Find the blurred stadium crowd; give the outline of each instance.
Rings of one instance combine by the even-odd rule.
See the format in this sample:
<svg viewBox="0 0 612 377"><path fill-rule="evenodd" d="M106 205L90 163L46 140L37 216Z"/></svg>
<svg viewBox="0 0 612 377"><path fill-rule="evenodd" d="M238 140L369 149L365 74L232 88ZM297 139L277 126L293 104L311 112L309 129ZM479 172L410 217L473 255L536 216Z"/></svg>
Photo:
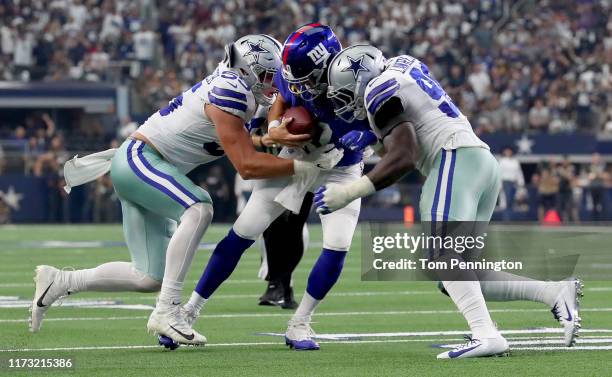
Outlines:
<svg viewBox="0 0 612 377"><path fill-rule="evenodd" d="M409 53L423 60L472 123L478 133L508 132L553 133L582 132L601 135L612 134L612 20L612 0L543 1L471 0L460 1L436 0L349 0L345 1L317 0L300 1L282 0L0 0L0 81L62 81L73 80L116 83L129 86L131 113L134 119L142 119L213 70L223 54L223 45L242 35L250 33L268 33L282 42L298 25L315 20L331 25L345 46L361 42L372 42L388 56ZM0 121L0 138L21 141L29 146L29 153L24 158L24 172L35 175L53 175L69 155L65 145L69 139L90 140L101 148L116 144L138 125L131 120L108 116L86 124L57 125L46 112L30 114L20 123ZM561 173L556 163L542 165L528 181L540 190L543 181L553 185L544 191L561 191L567 175L570 189L590 187L594 180L603 187L611 187L609 169L601 162L568 168L572 173ZM101 192L111 196L110 182L102 182ZM548 180L546 171L558 179L556 184ZM0 172L4 163L0 149Z"/></svg>

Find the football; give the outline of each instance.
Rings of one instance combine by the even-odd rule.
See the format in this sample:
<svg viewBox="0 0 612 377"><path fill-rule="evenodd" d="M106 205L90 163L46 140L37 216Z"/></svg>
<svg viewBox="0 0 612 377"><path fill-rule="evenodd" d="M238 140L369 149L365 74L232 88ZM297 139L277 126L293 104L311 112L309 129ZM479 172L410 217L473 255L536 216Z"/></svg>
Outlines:
<svg viewBox="0 0 612 377"><path fill-rule="evenodd" d="M293 118L293 121L287 125L287 129L290 133L295 135L308 134L312 134L316 122L310 113L306 108L302 106L289 108L284 114L283 117L286 118Z"/></svg>

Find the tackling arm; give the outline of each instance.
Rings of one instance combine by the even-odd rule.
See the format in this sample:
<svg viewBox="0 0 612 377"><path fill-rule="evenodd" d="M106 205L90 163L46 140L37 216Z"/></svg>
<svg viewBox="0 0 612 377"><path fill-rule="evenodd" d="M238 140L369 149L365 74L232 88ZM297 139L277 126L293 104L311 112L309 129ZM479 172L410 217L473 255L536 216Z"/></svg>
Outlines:
<svg viewBox="0 0 612 377"><path fill-rule="evenodd" d="M374 120L376 127L383 136L382 140L385 152L381 159L371 171L357 180L347 185L330 184L319 188L315 193L314 201L318 213L326 214L344 207L354 200L371 194L396 182L404 175L415 168L419 152L416 133L412 124L407 118L399 101L391 98L378 113Z"/></svg>
<svg viewBox="0 0 612 377"><path fill-rule="evenodd" d="M251 139L244 127L243 121L238 117L228 113L212 105L206 105L205 112L215 125L220 142L226 154L240 175L245 179L268 178L282 176L289 176L295 173L293 160L283 159L264 153L256 151L254 147Z"/></svg>
<svg viewBox="0 0 612 377"><path fill-rule="evenodd" d="M416 135L413 125L409 122L401 122L395 126L383 140L384 148L386 152L381 159L367 175L377 191L382 189L398 181L401 177L415 168L418 154L418 148Z"/></svg>

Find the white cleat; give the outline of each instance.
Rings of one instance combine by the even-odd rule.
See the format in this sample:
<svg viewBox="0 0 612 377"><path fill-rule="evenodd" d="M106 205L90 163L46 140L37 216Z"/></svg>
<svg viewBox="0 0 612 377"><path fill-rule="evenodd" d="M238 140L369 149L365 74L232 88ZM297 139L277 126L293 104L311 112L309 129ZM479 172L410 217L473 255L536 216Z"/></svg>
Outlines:
<svg viewBox="0 0 612 377"><path fill-rule="evenodd" d="M179 305L173 305L169 308L162 310L158 304L150 316L147 325L148 331L156 334L165 336L180 344L197 345L205 345L207 341L206 337L193 330L187 321L186 315Z"/></svg>
<svg viewBox="0 0 612 377"><path fill-rule="evenodd" d="M455 359L480 357L503 356L507 356L509 351L509 346L505 338L500 334L496 337L492 338L474 339L467 337L468 342L457 347L452 350L438 354L436 359Z"/></svg>
<svg viewBox="0 0 612 377"><path fill-rule="evenodd" d="M196 309L188 303L184 305L180 309L187 324L192 328L195 323L200 314L198 310L197 312Z"/></svg>
<svg viewBox="0 0 612 377"><path fill-rule="evenodd" d="M44 265L36 266L34 281L35 281L35 294L30 308L31 316L29 320L30 331L35 332L39 331L45 314L54 302L63 297L70 294L69 288L63 272L55 267Z"/></svg>
<svg viewBox="0 0 612 377"><path fill-rule="evenodd" d="M186 323L192 328L196 320L199 316L199 312L192 306L187 303L179 309ZM163 346L168 349L173 350L179 348L180 344L172 339L162 334L158 334L158 341L159 345Z"/></svg>
<svg viewBox="0 0 612 377"><path fill-rule="evenodd" d="M555 319L564 327L564 342L567 347L571 347L575 345L581 325L581 319L579 315L579 300L583 295L583 285L580 279L572 278L561 282L564 284L551 310Z"/></svg>
<svg viewBox="0 0 612 377"><path fill-rule="evenodd" d="M311 327L309 321L289 320L288 327L285 336L286 345L295 350L319 350L320 348L319 344L311 338L317 336Z"/></svg>

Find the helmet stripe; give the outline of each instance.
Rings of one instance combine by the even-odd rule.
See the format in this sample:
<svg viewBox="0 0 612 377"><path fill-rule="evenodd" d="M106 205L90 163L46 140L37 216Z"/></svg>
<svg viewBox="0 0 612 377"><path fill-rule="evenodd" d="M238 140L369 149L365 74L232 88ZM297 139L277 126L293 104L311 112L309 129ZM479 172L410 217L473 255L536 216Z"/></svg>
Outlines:
<svg viewBox="0 0 612 377"><path fill-rule="evenodd" d="M306 31L310 29L322 25L319 23L312 23L303 26L297 30L291 35L289 40L286 43L286 45L293 43L296 39ZM283 64L287 64L287 59L289 51L289 49L285 48L283 52Z"/></svg>

